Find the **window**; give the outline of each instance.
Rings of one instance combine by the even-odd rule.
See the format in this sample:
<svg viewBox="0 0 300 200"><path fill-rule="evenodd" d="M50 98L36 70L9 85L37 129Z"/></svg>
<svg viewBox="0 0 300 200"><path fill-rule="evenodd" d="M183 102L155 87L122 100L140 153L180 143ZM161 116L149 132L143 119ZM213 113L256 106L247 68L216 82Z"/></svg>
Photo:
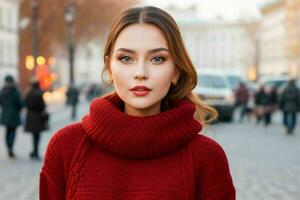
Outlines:
<svg viewBox="0 0 300 200"><path fill-rule="evenodd" d="M0 66L3 62L4 52L3 51L4 47L3 49L3 43L0 39Z"/></svg>
<svg viewBox="0 0 300 200"><path fill-rule="evenodd" d="M242 81L240 77L238 76L230 75L226 76L228 77L229 82L231 86L231 88L235 89L235 87L236 89L241 81Z"/></svg>
<svg viewBox="0 0 300 200"><path fill-rule="evenodd" d="M198 85L203 87L214 88L225 88L226 86L226 84L224 80L221 76L213 75L202 75L200 74L198 78Z"/></svg>
<svg viewBox="0 0 300 200"><path fill-rule="evenodd" d="M12 13L10 9L7 10L7 14L6 18L7 22L6 27L9 29L13 28L12 27Z"/></svg>
<svg viewBox="0 0 300 200"><path fill-rule="evenodd" d="M0 27L3 26L3 17L4 17L3 13L3 9L4 8L0 7Z"/></svg>

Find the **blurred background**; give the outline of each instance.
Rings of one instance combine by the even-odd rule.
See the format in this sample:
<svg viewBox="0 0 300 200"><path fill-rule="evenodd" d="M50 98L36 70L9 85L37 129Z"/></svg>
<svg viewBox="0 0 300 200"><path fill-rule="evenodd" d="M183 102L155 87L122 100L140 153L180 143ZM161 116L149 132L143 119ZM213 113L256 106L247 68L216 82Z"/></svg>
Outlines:
<svg viewBox="0 0 300 200"><path fill-rule="evenodd" d="M283 97L300 95L299 90L291 90L289 88L300 88L300 0L208 0L166 0L162 1L148 0L15 0L0 0L0 88L5 86L4 80L7 75L12 75L23 98L29 89L30 81L35 76L44 92L43 96L49 115L49 128L42 135L39 147L43 156L49 140L55 131L68 124L80 120L88 111L89 102L94 98L112 89L102 83L101 72L103 65L103 52L105 40L112 22L124 9L137 5L153 5L164 9L174 17L180 28L186 47L198 73L198 84L194 91L201 98L219 111L219 119L203 133L219 142L223 147L228 157L231 171L237 191L237 200L300 200L300 125L296 123L300 103L286 111L286 107L297 104ZM0 125L0 136L3 141L0 146L0 199L15 200L29 200L38 199L38 178L43 159L31 159L29 155L32 147L30 136L24 133L25 108L21 112L22 124L17 130L14 149L16 154L14 158L8 157L4 141L5 128ZM76 97L76 103L72 104L72 95ZM290 91L298 91L298 94L294 94Z"/></svg>

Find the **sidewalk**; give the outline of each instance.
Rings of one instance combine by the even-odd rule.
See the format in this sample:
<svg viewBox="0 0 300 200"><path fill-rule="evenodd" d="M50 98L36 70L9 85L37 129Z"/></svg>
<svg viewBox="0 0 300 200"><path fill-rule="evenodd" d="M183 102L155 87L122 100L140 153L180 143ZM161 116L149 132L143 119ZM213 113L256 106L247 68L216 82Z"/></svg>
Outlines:
<svg viewBox="0 0 300 200"><path fill-rule="evenodd" d="M2 143L0 147L0 199L11 200L33 200L38 199L38 186L39 174L41 166L44 161L36 161L30 160L29 155L32 147L31 144L31 135L23 132L23 127L18 127L17 134L15 144L15 151L17 158L14 160L7 159L7 155L4 140L5 135L4 133L4 129L1 125L0 132ZM40 149L41 155L44 155L47 145L52 135L59 129L72 122L70 119L70 109L61 104L52 105L47 108L50 114L50 129L42 134L41 143ZM88 111L88 102L82 102L78 107L78 116L76 121L80 121L80 120Z"/></svg>

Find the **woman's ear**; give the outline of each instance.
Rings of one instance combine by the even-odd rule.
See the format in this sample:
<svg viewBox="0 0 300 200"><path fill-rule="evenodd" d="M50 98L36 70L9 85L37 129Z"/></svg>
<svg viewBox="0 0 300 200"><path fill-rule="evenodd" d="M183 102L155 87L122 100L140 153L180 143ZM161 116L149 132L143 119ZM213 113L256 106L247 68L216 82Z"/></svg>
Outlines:
<svg viewBox="0 0 300 200"><path fill-rule="evenodd" d="M109 56L106 55L104 58L105 67L105 71L106 71L108 77L111 77L111 73L110 64Z"/></svg>
<svg viewBox="0 0 300 200"><path fill-rule="evenodd" d="M172 80L172 83L174 86L178 84L177 83L180 77L180 73L178 69L176 69Z"/></svg>
<svg viewBox="0 0 300 200"><path fill-rule="evenodd" d="M106 66L107 65L109 64L109 56L107 54L104 58L104 62Z"/></svg>

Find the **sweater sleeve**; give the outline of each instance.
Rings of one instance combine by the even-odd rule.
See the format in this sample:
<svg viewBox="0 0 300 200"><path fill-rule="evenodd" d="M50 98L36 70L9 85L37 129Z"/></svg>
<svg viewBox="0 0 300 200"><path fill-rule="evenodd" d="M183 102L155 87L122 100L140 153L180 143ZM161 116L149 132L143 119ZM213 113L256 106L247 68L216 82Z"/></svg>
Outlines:
<svg viewBox="0 0 300 200"><path fill-rule="evenodd" d="M63 162L61 153L62 153L60 141L60 137L61 135L58 130L58 132L51 139L47 147L45 158L45 161L40 174L39 197L40 200L64 200L65 198L65 180L64 175Z"/></svg>
<svg viewBox="0 0 300 200"><path fill-rule="evenodd" d="M203 142L201 146L201 150L198 158L198 165L199 163L198 171L196 171L196 200L235 200L236 198L235 190L229 168L229 165L224 151L221 146L211 139L203 136Z"/></svg>

